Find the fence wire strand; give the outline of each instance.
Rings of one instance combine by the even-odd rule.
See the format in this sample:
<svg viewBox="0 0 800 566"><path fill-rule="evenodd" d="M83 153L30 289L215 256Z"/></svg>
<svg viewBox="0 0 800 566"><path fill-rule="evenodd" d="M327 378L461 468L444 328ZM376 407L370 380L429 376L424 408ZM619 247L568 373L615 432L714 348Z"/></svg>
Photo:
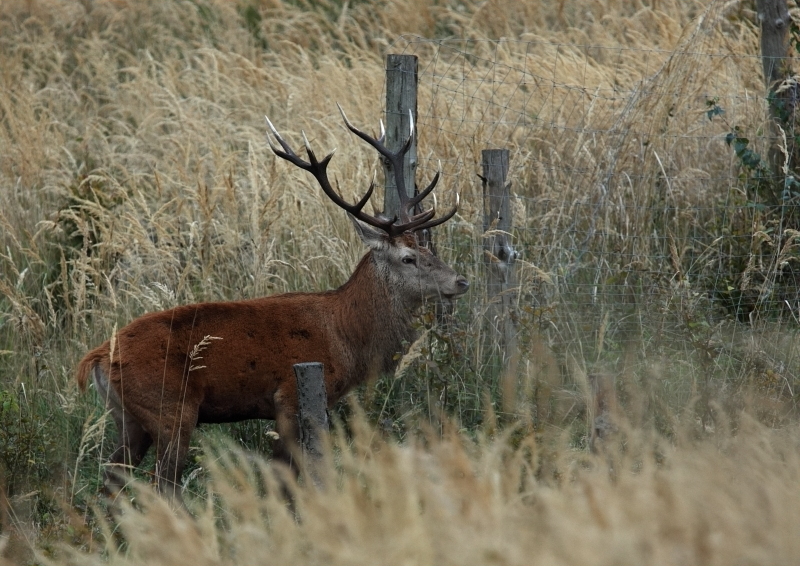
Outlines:
<svg viewBox="0 0 800 566"><path fill-rule="evenodd" d="M446 254L482 262L480 188L477 176L481 149L510 149L515 247L521 252L518 308L544 318L569 311L575 336L596 333L609 317L618 321L616 331L604 330L604 340L619 341L681 331L697 323L712 326L724 320L752 323L755 318L792 322L800 306L796 283L798 256L781 215L767 210L752 191L752 174L738 158L730 136L741 136L758 155L765 155L770 141L764 135L767 112L766 91L760 83L760 57L720 48L713 22L720 14L707 14L674 51L526 41L431 40L403 36L388 51L419 56L419 103L420 159L425 171L433 159L441 159L448 184L463 195L460 219L440 231L438 239ZM472 311L488 298L476 292ZM735 92L730 85L746 85Z"/></svg>

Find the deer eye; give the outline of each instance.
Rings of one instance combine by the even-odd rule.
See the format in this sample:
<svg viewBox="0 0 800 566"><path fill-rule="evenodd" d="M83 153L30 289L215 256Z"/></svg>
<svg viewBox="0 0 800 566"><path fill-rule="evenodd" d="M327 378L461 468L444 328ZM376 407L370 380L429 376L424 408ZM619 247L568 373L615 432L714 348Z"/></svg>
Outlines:
<svg viewBox="0 0 800 566"><path fill-rule="evenodd" d="M416 259L412 256L406 256L401 259L402 263L407 264L414 264L416 263Z"/></svg>

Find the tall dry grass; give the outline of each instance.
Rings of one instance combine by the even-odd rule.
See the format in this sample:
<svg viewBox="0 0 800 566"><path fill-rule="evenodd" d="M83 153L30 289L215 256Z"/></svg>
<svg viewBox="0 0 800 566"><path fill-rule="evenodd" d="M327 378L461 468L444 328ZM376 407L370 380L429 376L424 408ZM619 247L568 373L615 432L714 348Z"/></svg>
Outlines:
<svg viewBox="0 0 800 566"><path fill-rule="evenodd" d="M330 1L10 1L0 4L0 468L10 500L3 533L13 526L23 547L48 544L73 528L57 502L82 507L92 502L111 434L93 398L77 396L71 372L83 352L141 313L192 301L233 299L286 291L328 289L344 282L363 251L343 215L304 175L271 156L264 135L264 113L296 144L303 129L320 153L338 147L331 168L347 198L362 193L379 163L340 124L335 101L363 128L376 127L382 111L384 53L416 53L420 58L420 177L429 178L440 159L446 176L438 192L443 207L461 193L461 212L436 234L442 256L475 282L483 277L481 188L475 174L482 149L494 145L511 149L519 283L520 346L513 373L501 374L496 347L481 318L487 306L480 285L459 306L448 332L433 328L416 347L404 373L356 393L375 427L408 443L367 443L373 429L358 430L352 447L340 438L337 489L297 492L299 521L274 497L255 498L257 475L234 450L217 453L248 479L237 484L197 443L192 450L197 478L211 465L211 488L220 494L192 525L143 491L122 519L128 550L109 547L103 561L158 562L163 551L224 564L245 555L307 562L365 561L389 555L412 562L523 562L528 555L552 562L789 562L795 551L787 533L794 512L790 484L797 472L796 451L784 435L751 423L742 411L775 428L795 426L798 360L794 326L781 323L741 325L707 289L726 288L796 310L796 298L772 292L786 241L745 204L737 162L723 138L736 125L758 144L765 114L754 16L744 4L685 1L518 2ZM588 375L616 375L622 408L642 431L630 430L632 451L613 455L614 480L605 461L586 456ZM699 419L702 436L731 416L731 433L712 445L687 442L684 424ZM243 425L226 430L249 448L265 449L264 425ZM445 441L415 442L420 422L446 436ZM519 422L521 430L495 439L491 428ZM709 99L726 109L722 119L708 120ZM536 459L508 446L536 443ZM181 533L174 545L153 544L167 533ZM461 435L451 432L448 418L460 421ZM102 559L74 554L75 563Z"/></svg>
<svg viewBox="0 0 800 566"><path fill-rule="evenodd" d="M336 447L321 466L327 489L295 488L291 507L281 494L279 475L264 461L225 446L211 450L209 498L197 502L196 518L172 508L145 486L136 489L136 504L120 503L117 534L95 539L83 531L83 548L59 548L54 559L42 559L45 564L171 564L188 561L201 565L236 564L253 561L265 564L532 564L661 564L791 564L800 557L796 533L800 463L794 431L777 432L746 419L735 438L721 431L704 441L692 440L694 425L686 422L680 439L671 444L641 431L628 430L623 446L614 446L598 457L550 447L530 435L512 444L507 433L470 441L453 431L400 445L383 440L374 430L356 418L352 437L336 436Z"/></svg>

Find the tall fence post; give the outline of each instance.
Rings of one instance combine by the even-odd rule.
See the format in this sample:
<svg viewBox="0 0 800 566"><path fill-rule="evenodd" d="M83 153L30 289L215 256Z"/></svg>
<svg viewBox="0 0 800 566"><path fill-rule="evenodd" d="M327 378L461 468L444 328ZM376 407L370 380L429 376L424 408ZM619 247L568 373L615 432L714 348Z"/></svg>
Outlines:
<svg viewBox="0 0 800 566"><path fill-rule="evenodd" d="M784 151L788 152L789 168L793 169L795 165L795 144L792 136L781 136L781 129L793 128L795 118L792 112L787 117L787 109L794 108L797 95L796 86L778 91L782 80L792 75L788 57L789 31L791 20L786 0L757 0L756 4L761 30L761 53L764 78L768 92L770 125L770 146L768 152L768 158L775 186L767 204L781 205L783 188L783 168L786 158ZM786 148L782 147L782 139L786 140Z"/></svg>
<svg viewBox="0 0 800 566"><path fill-rule="evenodd" d="M761 49L763 73L766 84L769 88L777 81L787 77L788 37L789 27L791 23L791 17L785 0L756 0L758 17L761 27Z"/></svg>
<svg viewBox="0 0 800 566"><path fill-rule="evenodd" d="M322 455L322 448L320 433L329 430L327 414L327 398L324 379L324 368L322 363L314 362L294 364L293 368L297 382L299 439L303 454L304 463L315 485L321 486L322 482L316 466Z"/></svg>
<svg viewBox="0 0 800 566"><path fill-rule="evenodd" d="M410 129L409 110L416 125L417 109L418 60L416 55L404 55L388 54L386 62L386 147L394 152L409 137ZM394 175L388 163L384 160L385 181L384 214L390 218L398 213L399 202ZM404 179L409 196L413 196L415 188L415 176L417 164L417 138L415 134L410 148L404 159Z"/></svg>
<svg viewBox="0 0 800 566"><path fill-rule="evenodd" d="M509 151L505 149L482 149L482 176L484 207L484 259L487 269L487 317L491 325L501 336L505 356L512 354L516 343L516 326L513 316L516 286L515 265L517 253L511 244L512 218L510 198L510 183L506 182L509 166Z"/></svg>
<svg viewBox="0 0 800 566"><path fill-rule="evenodd" d="M397 150L410 134L410 115L413 116L416 131L409 149L404 158L404 176L406 189L409 196L413 196L416 192L417 147L419 132L417 127L418 57L414 55L406 55L388 54L386 64L386 146L391 150ZM385 181L384 204L383 214L391 218L398 213L399 199L393 174L388 163L384 160ZM436 255L436 251L433 245L430 230L425 230L417 233L417 241L420 246L427 247ZM437 318L442 322L449 307L439 301L436 308Z"/></svg>

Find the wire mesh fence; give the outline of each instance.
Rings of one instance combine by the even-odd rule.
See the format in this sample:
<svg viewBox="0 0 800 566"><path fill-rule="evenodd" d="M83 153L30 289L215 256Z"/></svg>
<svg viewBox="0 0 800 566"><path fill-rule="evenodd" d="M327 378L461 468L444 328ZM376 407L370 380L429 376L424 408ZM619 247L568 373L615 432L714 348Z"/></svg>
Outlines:
<svg viewBox="0 0 800 566"><path fill-rule="evenodd" d="M478 177L481 149L509 149L514 246L517 251L514 318L523 359L540 358L534 381L540 385L549 365L559 366L559 387L576 374L572 359L584 373L603 370L650 372L656 359L671 367L671 375L691 378L670 380L673 394L685 402L700 390L698 376L724 383L777 380L793 390L798 352L782 338L793 335L799 316L797 194L789 189L793 171L769 177L765 157L774 141L767 126L768 104L756 46L719 41L720 14L710 11L672 51L554 43L535 40L471 41L402 37L388 51L419 56L419 121L421 171L432 170L441 158L446 184L463 195L460 216L437 233L437 245L455 264L475 269L473 291L462 308L468 328L460 337L467 351L454 374L483 376L476 383L502 389L504 364L514 363L515 353L501 352L496 324L485 319L492 297L486 296L482 190ZM479 387L461 397L474 399L475 418L482 410ZM440 404L446 405L446 384L436 389ZM453 411L468 422L470 413L460 406ZM770 190L780 193L778 207L768 198ZM525 371L515 368L518 383L525 384ZM794 128L785 128L784 137L794 139ZM754 329L762 333L754 343Z"/></svg>
<svg viewBox="0 0 800 566"><path fill-rule="evenodd" d="M654 298L687 286L708 299L712 311L748 322L754 316L789 316L797 310L794 274L793 196L778 210L766 208L753 186L752 170L737 152L736 139L759 156L766 152L764 88L749 90L761 81L759 57L723 48L712 40L715 30L699 25L675 52L528 41L435 41L405 37L389 50L420 56L420 126L422 146L443 159L447 179L473 198L463 217L479 227L477 156L482 148L509 148L514 206L514 233L523 258L550 282L527 299L536 302L555 296L580 308L626 304L634 297L644 306ZM629 87L620 86L619 73L640 73L639 81L623 81ZM732 91L731 84L746 86L741 92ZM731 81L746 74L751 79Z"/></svg>

